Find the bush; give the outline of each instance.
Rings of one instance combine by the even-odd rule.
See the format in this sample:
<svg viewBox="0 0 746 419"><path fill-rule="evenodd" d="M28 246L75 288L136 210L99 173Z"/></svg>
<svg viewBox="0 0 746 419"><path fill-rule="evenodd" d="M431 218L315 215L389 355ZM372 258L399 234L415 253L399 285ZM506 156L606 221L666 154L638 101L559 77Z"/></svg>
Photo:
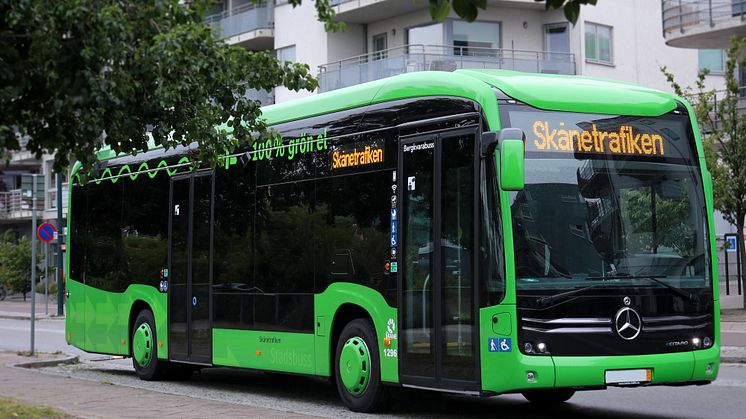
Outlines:
<svg viewBox="0 0 746 419"><path fill-rule="evenodd" d="M49 286L48 291L49 295L53 295L57 293L57 287L56 282L53 282L53 279L50 278ZM36 292L42 294L44 294L45 290L45 283L43 278L37 283L36 288Z"/></svg>
<svg viewBox="0 0 746 419"><path fill-rule="evenodd" d="M0 236L0 284L4 285L10 293L22 293L25 301L26 294L31 290L30 278L31 272L31 245L29 241L25 236L20 238L16 243L11 230Z"/></svg>

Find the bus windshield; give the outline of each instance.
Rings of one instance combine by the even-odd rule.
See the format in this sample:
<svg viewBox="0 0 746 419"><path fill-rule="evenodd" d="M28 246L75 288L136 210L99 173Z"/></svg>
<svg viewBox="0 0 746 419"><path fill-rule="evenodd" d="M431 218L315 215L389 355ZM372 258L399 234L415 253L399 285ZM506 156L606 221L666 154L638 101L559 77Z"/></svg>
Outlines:
<svg viewBox="0 0 746 419"><path fill-rule="evenodd" d="M707 219L699 166L688 117L681 111L658 117L632 117L541 111L525 106L515 106L508 111L510 126L521 128L526 134L526 161L525 190L511 194L511 203L517 285L518 290L575 288L599 280L629 281L634 286L656 286L656 279L676 288L709 288ZM654 281L633 281L641 277L653 277Z"/></svg>

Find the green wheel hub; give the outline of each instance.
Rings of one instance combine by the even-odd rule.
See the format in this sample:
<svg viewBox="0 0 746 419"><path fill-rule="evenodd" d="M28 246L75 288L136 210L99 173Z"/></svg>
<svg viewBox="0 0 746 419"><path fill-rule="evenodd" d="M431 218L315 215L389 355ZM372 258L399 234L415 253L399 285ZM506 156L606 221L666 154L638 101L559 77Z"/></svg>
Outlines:
<svg viewBox="0 0 746 419"><path fill-rule="evenodd" d="M340 375L343 383L348 392L354 396L360 396L365 390L369 381L371 365L369 351L367 346L361 337L352 337L345 342L340 355L339 365Z"/></svg>
<svg viewBox="0 0 746 419"><path fill-rule="evenodd" d="M152 356L154 344L153 343L153 335L150 326L146 323L142 323L135 331L132 344L133 344L133 356L137 363L142 367L146 367L150 362Z"/></svg>

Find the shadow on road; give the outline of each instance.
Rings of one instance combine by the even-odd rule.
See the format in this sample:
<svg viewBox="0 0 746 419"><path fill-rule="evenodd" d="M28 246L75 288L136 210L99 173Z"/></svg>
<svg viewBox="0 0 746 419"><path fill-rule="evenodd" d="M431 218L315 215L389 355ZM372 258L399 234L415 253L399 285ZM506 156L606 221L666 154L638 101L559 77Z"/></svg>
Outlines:
<svg viewBox="0 0 746 419"><path fill-rule="evenodd" d="M415 389L395 388L392 392L392 402L385 416L408 417L443 417L498 416L502 418L586 418L621 419L630 417L630 412L620 412L616 410L585 406L571 401L560 406L546 407L538 406L528 403L520 396L508 395L485 398L439 393ZM318 406L335 407L339 409L345 409L338 397L336 389L329 381L312 377L259 372L247 370L224 368L212 368L196 373L188 382L197 398L203 390L226 392L234 396L242 394L269 397ZM135 377L134 371L100 368L98 372L116 377ZM678 417L674 416L634 414L635 418L665 419ZM630 407L635 406L632 401Z"/></svg>

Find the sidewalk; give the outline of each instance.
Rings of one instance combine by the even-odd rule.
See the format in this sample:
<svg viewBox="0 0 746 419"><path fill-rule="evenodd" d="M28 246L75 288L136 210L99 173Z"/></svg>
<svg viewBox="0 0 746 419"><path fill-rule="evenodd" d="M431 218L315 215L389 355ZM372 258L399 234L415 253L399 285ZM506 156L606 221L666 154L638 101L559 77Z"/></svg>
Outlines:
<svg viewBox="0 0 746 419"><path fill-rule="evenodd" d="M31 307L31 294L27 294L26 302L21 295L10 295L4 300L0 302L0 318L15 319L30 319ZM61 318L57 316L57 312L56 295L50 295L48 310L49 315L45 315L45 303L44 294L36 294L36 305L35 310L37 319L53 319L57 318L64 319L64 314Z"/></svg>
<svg viewBox="0 0 746 419"><path fill-rule="evenodd" d="M81 380L67 377L44 375L31 369L16 368L9 365L28 361L32 359L5 352L0 352L0 394L30 404L52 407L65 412L75 417L94 418L125 417L173 417L188 418L227 417L298 418L306 416L295 413L269 409L162 393L92 381ZM44 354L36 359L51 359L52 355Z"/></svg>

